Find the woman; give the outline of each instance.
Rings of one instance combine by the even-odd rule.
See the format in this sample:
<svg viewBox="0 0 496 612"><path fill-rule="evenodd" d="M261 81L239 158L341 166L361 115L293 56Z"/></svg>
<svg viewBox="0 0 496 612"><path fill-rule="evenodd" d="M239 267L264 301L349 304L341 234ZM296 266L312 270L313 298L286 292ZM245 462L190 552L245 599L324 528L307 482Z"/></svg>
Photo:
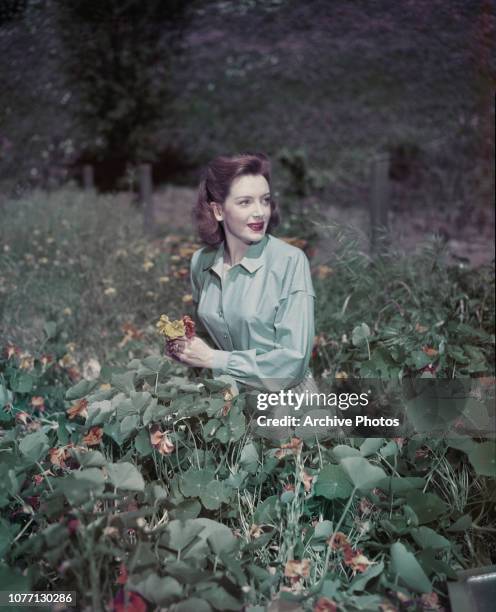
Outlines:
<svg viewBox="0 0 496 612"><path fill-rule="evenodd" d="M178 340L168 343L168 353L188 366L212 368L214 376L227 375L249 388L269 392L291 389L295 392L319 393L308 367L314 338L314 293L308 260L303 251L271 235L271 230L277 225L279 218L277 206L272 196L269 158L262 154L244 154L231 157L217 157L207 167L200 185L195 215L200 237L207 246L194 253L191 264L192 291L198 335L190 340ZM206 343L202 336L212 339L215 348Z"/></svg>

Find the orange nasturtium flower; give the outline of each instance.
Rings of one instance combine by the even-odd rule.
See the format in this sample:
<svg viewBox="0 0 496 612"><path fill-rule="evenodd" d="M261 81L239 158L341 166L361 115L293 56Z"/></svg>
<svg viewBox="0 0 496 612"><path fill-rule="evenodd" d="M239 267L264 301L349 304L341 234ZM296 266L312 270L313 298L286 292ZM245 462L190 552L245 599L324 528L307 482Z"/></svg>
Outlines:
<svg viewBox="0 0 496 612"><path fill-rule="evenodd" d="M77 416L80 416L85 419L88 417L88 401L85 399L79 399L71 407L66 410L69 419L73 419Z"/></svg>
<svg viewBox="0 0 496 612"><path fill-rule="evenodd" d="M95 426L90 429L86 436L83 437L83 443L89 446L93 446L97 445L101 442L103 435L103 428Z"/></svg>
<svg viewBox="0 0 496 612"><path fill-rule="evenodd" d="M168 340L172 340L185 337L189 339L195 336L195 323L189 316L185 315L179 320L171 321L167 315L162 314L156 325L158 332L164 336Z"/></svg>

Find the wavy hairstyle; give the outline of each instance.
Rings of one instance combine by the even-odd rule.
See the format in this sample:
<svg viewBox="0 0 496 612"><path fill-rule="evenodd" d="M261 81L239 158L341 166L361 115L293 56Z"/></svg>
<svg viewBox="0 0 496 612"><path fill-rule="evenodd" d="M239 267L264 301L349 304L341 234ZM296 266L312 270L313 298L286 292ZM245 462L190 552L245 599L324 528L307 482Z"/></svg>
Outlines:
<svg viewBox="0 0 496 612"><path fill-rule="evenodd" d="M246 153L232 156L220 156L212 160L203 171L199 187L197 201L193 211L193 215L200 239L206 244L216 248L225 240L225 234L222 225L216 220L210 202L217 202L223 204L228 196L233 180L244 175L262 175L271 187L271 166L269 158L261 153ZM279 212L277 204L271 195L270 203L271 213L267 229L268 233L279 223Z"/></svg>

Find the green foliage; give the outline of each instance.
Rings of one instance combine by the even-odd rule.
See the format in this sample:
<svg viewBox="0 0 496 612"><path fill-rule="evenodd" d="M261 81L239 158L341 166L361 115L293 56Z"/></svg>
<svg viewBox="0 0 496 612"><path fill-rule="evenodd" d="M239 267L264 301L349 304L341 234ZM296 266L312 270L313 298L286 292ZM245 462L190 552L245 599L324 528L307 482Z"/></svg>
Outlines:
<svg viewBox="0 0 496 612"><path fill-rule="evenodd" d="M420 461L419 440L351 439L339 445L293 444L274 449L269 442L252 438L244 412L244 392L227 401L224 397L226 386L206 379L190 380L177 375L175 367L158 355L131 359L126 366L107 367L104 380L82 381L65 389L63 404L50 404L50 409L40 413L32 404L45 374L36 377L30 390L13 390L21 357L11 351L0 362L4 435L0 442L3 461L0 467L0 548L5 570L14 574L28 565L27 588L42 590L53 584L54 575L59 589L77 590L82 602L98 610L98 601L122 597L115 585L119 574L124 592L137 594L152 605L187 609L200 600L204 609L239 610L245 605L266 607L274 594L284 597L280 587L300 584L291 597L302 603L324 597L360 609L391 601L390 587L398 580L414 602L434 590L443 593L443 580L455 577L454 569L469 562L472 549L463 547L467 530L483 529L480 510L488 500L486 468L490 442L421 440L431 456L427 467ZM458 511L438 481L439 467L453 459L472 472L469 501ZM306 559L310 573L288 579L288 572ZM463 448L462 455L450 459L450 445ZM453 481L450 495L460 496Z"/></svg>
<svg viewBox="0 0 496 612"><path fill-rule="evenodd" d="M81 3L75 0L57 2L57 21L64 47L65 64L64 68L73 87L79 92L80 102L77 111L87 130L85 157L96 158L106 157L137 161L153 161L159 145L155 136L161 120L164 105L170 102L170 62L173 45L177 46L178 34L185 25L187 2L153 0L145 5L136 0L124 3L112 0L103 4L95 1Z"/></svg>
<svg viewBox="0 0 496 612"><path fill-rule="evenodd" d="M495 311L494 288L494 266L489 265L478 270L447 266L443 260L443 246L436 242L428 242L414 255L400 256L392 250L373 260L358 250L356 233L348 228L329 228L329 237L336 245L330 271L325 278L315 278L317 295L326 296L316 303L316 326L319 337L315 367L327 377L339 371L357 377L398 379L408 375L419 375L452 378L459 376L494 376L494 329Z"/></svg>

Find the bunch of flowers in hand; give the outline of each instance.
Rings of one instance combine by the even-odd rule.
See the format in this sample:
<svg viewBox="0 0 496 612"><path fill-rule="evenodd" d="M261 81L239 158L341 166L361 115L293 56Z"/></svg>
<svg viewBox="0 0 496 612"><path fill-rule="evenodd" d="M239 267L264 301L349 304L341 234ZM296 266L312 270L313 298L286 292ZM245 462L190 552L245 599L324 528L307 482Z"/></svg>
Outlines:
<svg viewBox="0 0 496 612"><path fill-rule="evenodd" d="M188 315L184 315L180 320L171 321L167 315L162 314L156 325L159 333L164 336L167 342L168 349L172 352L178 352L178 345L173 341L180 339L191 339L195 337L195 323Z"/></svg>

